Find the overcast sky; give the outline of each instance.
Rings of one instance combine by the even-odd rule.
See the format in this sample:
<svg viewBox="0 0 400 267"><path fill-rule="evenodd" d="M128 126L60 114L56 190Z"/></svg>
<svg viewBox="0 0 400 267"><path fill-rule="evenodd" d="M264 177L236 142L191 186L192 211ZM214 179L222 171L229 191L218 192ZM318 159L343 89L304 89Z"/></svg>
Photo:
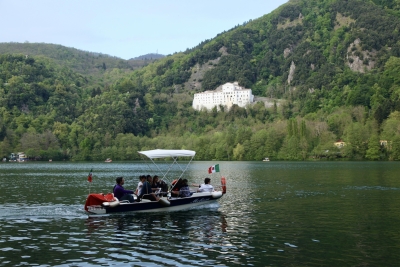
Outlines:
<svg viewBox="0 0 400 267"><path fill-rule="evenodd" d="M38 42L58 44L83 50L102 53L127 59L149 53L170 54L192 48L204 40L213 38L218 34L250 19L255 19L271 12L281 5L287 2L287 0L232 0L228 1L206 0L76 0L0 0L0 30L0 42Z"/></svg>

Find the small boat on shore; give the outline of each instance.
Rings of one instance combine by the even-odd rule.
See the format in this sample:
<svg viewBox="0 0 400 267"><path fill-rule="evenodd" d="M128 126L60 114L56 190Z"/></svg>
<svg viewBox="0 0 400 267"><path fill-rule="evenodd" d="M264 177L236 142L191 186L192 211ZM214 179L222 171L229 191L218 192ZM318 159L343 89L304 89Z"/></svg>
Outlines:
<svg viewBox="0 0 400 267"><path fill-rule="evenodd" d="M111 158L108 158L104 161L108 163L112 162L112 159Z"/></svg>
<svg viewBox="0 0 400 267"><path fill-rule="evenodd" d="M152 162L162 174L162 180L166 182L170 185L168 192L157 192L159 199L158 201L152 201L148 199L140 198L135 194L133 194L135 202L130 202L126 200L120 201L111 193L105 194L100 193L88 194L84 208L89 215L98 215L114 213L137 212L145 212L176 211L210 203L215 201L222 197L226 192L226 181L225 177L221 177L221 185L220 190L216 190L212 192L198 192L192 189L189 197L174 197L172 193L174 187L174 183L168 175L171 169L174 165L178 165L182 172L178 180L182 178L184 174L197 152L189 150L169 150L157 149L155 150L143 151L137 152L141 155L152 161ZM172 163L164 173L154 161L156 159L166 159L171 157ZM184 169L178 163L178 158L182 157L191 158Z"/></svg>
<svg viewBox="0 0 400 267"><path fill-rule="evenodd" d="M269 161L271 160L267 157L262 160L265 162Z"/></svg>

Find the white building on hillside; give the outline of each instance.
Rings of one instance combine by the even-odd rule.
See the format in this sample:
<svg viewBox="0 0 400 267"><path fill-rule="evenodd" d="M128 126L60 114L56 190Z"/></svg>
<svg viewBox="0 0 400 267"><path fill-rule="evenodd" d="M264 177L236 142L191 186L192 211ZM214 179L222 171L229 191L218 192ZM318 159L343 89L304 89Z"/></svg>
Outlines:
<svg viewBox="0 0 400 267"><path fill-rule="evenodd" d="M200 93L195 93L192 107L197 110L205 109L210 110L215 107L219 107L220 105L225 106L229 109L235 104L241 107L244 107L254 101L254 97L251 89L247 89L239 86L237 82L232 83L227 83L219 87L214 91L207 91Z"/></svg>

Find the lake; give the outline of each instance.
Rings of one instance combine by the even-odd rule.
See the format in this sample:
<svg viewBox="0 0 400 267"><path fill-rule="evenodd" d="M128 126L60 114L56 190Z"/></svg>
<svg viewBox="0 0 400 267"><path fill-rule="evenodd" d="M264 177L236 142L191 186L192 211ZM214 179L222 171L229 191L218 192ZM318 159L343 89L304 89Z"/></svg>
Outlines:
<svg viewBox="0 0 400 267"><path fill-rule="evenodd" d="M192 183L202 183L204 177L210 176L214 185L218 184L221 174L227 178L227 193L217 202L185 211L164 213L112 215L97 217L88 217L82 209L88 192L110 192L117 176L125 176L125 189L135 189L140 174L159 174L155 170L149 171L145 162L81 163L58 162L0 163L0 266L398 266L400 261L400 162L217 162L192 162L185 177ZM207 175L208 166L220 163L220 173ZM89 184L86 177L93 168L93 182Z"/></svg>

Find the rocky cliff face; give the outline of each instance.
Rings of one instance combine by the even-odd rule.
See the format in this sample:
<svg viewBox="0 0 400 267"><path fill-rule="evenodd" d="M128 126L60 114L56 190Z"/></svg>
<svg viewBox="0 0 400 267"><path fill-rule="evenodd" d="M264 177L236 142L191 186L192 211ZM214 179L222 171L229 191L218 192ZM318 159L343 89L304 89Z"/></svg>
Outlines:
<svg viewBox="0 0 400 267"><path fill-rule="evenodd" d="M288 79L287 81L290 86L291 81L293 80L296 67L294 62L292 60L291 65L289 71Z"/></svg>
<svg viewBox="0 0 400 267"><path fill-rule="evenodd" d="M374 68L375 64L374 57L376 55L376 51L363 51L361 45L361 41L360 39L356 39L353 43L351 43L347 50L347 60L348 60L347 64L350 68L352 70L357 72L364 73Z"/></svg>
<svg viewBox="0 0 400 267"><path fill-rule="evenodd" d="M211 60L201 65L200 64L196 64L192 69L192 73L188 81L184 84L184 88L186 89L193 90L200 90L202 87L202 80L204 76L205 73L209 70L213 69L219 62L221 58L221 57L216 58L218 59ZM219 50L219 51L222 55L223 56L228 55L226 47L222 46Z"/></svg>

